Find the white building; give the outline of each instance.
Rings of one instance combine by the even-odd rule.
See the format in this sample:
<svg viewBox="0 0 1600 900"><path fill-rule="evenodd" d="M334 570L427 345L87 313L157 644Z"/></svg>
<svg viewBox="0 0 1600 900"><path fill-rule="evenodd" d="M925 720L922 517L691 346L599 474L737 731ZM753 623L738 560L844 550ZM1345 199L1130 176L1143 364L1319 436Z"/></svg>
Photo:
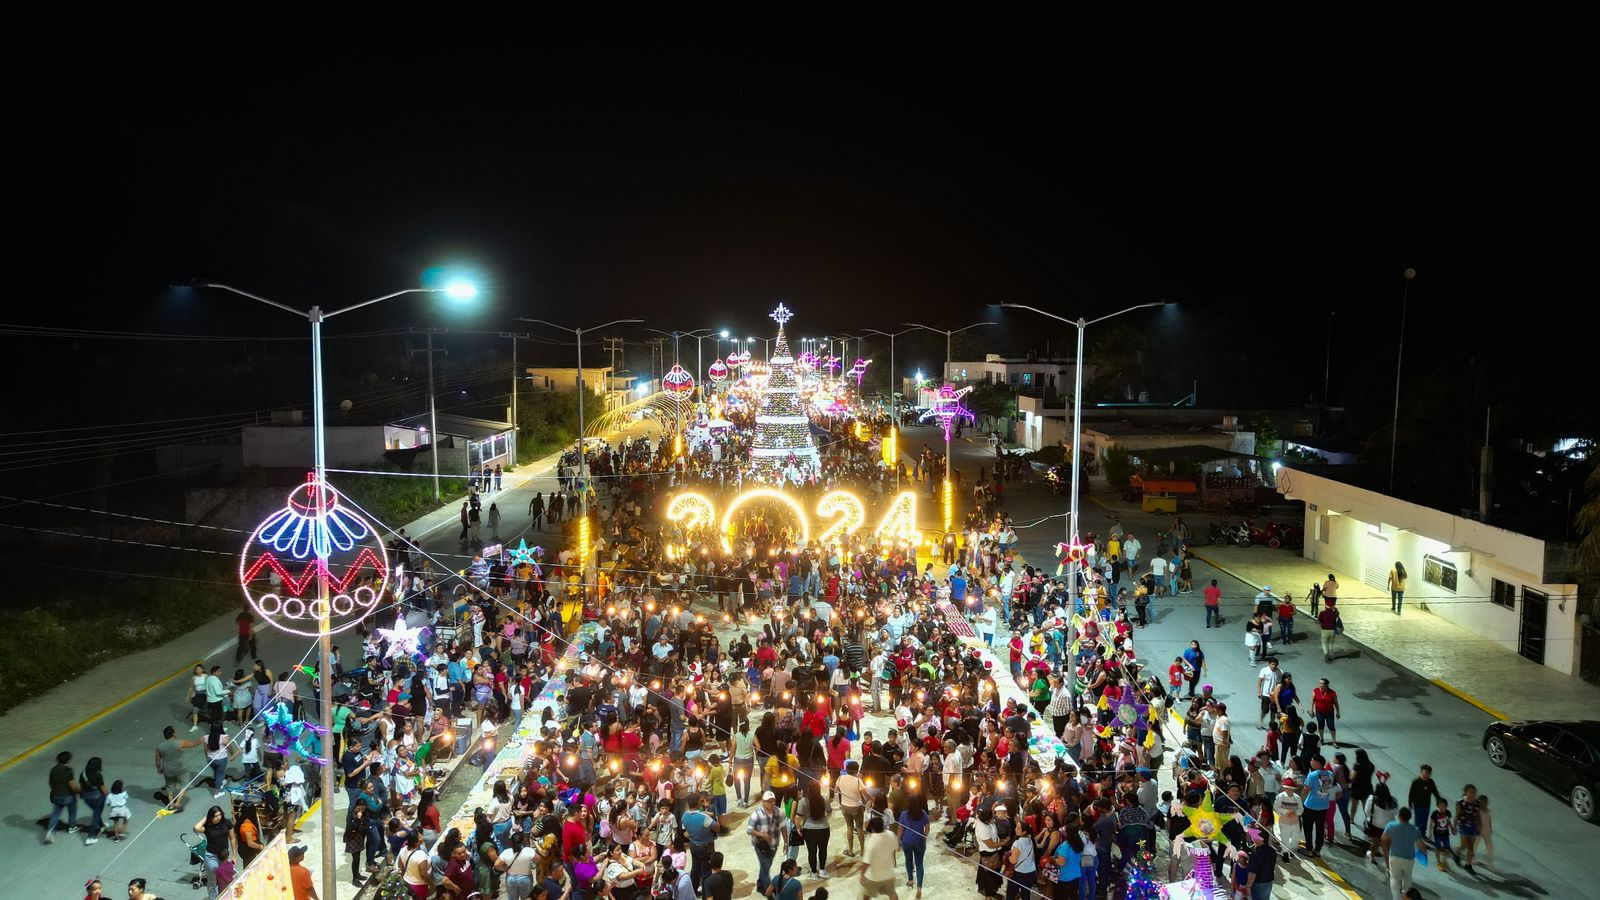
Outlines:
<svg viewBox="0 0 1600 900"><path fill-rule="evenodd" d="M1578 590L1565 547L1317 475L1283 467L1277 474L1277 488L1286 498L1305 502L1305 557L1340 571L1359 573L1367 586L1386 591L1388 574L1397 560L1407 569L1406 605L1426 606L1427 611L1530 659L1569 675L1578 671Z"/></svg>
<svg viewBox="0 0 1600 900"><path fill-rule="evenodd" d="M945 379L956 386L971 384L1002 383L1024 394L1054 393L1069 397L1073 389L1077 369L1072 359L1010 359L997 354L986 354L983 361L952 361L945 365ZM1094 372L1092 366L1085 366L1085 380L1092 380Z"/></svg>

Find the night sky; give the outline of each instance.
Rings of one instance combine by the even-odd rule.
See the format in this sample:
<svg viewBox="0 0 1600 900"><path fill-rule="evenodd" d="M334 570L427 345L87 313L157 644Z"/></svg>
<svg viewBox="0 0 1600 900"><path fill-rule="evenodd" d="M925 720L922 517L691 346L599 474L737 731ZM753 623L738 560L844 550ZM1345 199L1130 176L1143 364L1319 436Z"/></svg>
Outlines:
<svg viewBox="0 0 1600 900"><path fill-rule="evenodd" d="M432 325L498 331L529 315L582 325L632 315L665 330L720 326L763 337L772 329L764 315L780 297L796 311L795 335L898 327L911 320L955 327L990 315L985 305L1008 299L1090 317L1150 299L1178 300L1177 311L1122 320L1145 341L1148 386L1158 397L1179 397L1198 378L1205 403L1265 407L1321 399L1329 312L1333 312L1333 403L1350 406L1356 442L1388 421L1403 268L1415 266L1406 351L1408 420L1468 433L1491 402L1521 429L1594 429L1594 416L1550 387L1591 377L1592 294L1572 280L1577 238L1560 212L1574 130L1555 95L1516 67L1420 51L1402 41L1320 59L1288 49L1253 57L1142 54L1091 63L1075 49L988 45L981 54L945 47L919 52L801 40L740 50L724 43L584 44L517 33L442 52L297 44L295 53L197 47L99 57L105 80L60 79L32 88L13 115L27 125L13 187L27 294L8 304L5 323L186 334L298 337L304 326L241 299L170 289L190 279L220 280L298 305L346 303L414 284L431 265L468 265L489 282L488 306L474 315L446 314L413 297L341 319L330 334ZM244 410L305 401L297 372L266 390L235 368L237 345L35 338L6 335L8 351L61 389L28 393L42 427L83 420L91 411L60 399L101 390L122 419L215 412L222 391ZM982 349L1019 352L1067 347L1066 329L1011 310ZM387 379L408 362L401 344L345 342L345 369ZM902 339L899 369L937 368L943 338ZM215 365L215 383L164 389Z"/></svg>

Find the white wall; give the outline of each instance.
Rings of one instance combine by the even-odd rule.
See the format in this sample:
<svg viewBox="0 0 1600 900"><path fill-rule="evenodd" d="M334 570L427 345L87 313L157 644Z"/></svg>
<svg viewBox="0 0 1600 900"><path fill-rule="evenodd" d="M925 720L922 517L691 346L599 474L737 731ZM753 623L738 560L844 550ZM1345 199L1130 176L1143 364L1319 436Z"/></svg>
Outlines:
<svg viewBox="0 0 1600 900"><path fill-rule="evenodd" d="M1541 540L1286 467L1278 473L1278 491L1305 502L1305 556L1334 570L1359 575L1364 583L1383 590L1387 573L1395 561L1403 562L1408 572L1406 604L1427 604L1429 612L1493 641L1511 652L1518 652L1524 586L1548 594L1545 665L1567 674L1574 673L1577 650L1576 586L1541 584L1545 549ZM1425 557L1431 555L1456 565L1458 587L1453 593L1424 580ZM1515 609L1491 602L1493 578L1517 587Z"/></svg>

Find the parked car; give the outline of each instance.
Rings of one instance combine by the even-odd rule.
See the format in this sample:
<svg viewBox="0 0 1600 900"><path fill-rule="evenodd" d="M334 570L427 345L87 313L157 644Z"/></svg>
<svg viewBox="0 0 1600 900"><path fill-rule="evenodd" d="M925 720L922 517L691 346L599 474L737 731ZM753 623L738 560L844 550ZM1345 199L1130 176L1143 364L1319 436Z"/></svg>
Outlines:
<svg viewBox="0 0 1600 900"><path fill-rule="evenodd" d="M1597 798L1600 794L1600 720L1575 722L1537 721L1515 723L1497 722L1490 724L1484 733L1483 746L1491 763L1498 767L1516 769L1529 779L1566 800L1578 816L1590 822L1600 820Z"/></svg>

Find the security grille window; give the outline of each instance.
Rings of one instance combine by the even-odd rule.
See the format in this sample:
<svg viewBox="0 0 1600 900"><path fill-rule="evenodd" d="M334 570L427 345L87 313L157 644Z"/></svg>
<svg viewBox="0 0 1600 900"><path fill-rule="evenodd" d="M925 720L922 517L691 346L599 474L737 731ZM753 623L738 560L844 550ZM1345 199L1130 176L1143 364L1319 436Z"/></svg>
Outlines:
<svg viewBox="0 0 1600 900"><path fill-rule="evenodd" d="M1497 579L1492 579L1492 587L1491 600L1493 604L1508 608L1515 608L1516 596L1516 586Z"/></svg>
<svg viewBox="0 0 1600 900"><path fill-rule="evenodd" d="M1453 593L1457 591L1457 568L1452 564L1439 558L1425 555L1424 562L1423 580L1427 583L1434 585Z"/></svg>

